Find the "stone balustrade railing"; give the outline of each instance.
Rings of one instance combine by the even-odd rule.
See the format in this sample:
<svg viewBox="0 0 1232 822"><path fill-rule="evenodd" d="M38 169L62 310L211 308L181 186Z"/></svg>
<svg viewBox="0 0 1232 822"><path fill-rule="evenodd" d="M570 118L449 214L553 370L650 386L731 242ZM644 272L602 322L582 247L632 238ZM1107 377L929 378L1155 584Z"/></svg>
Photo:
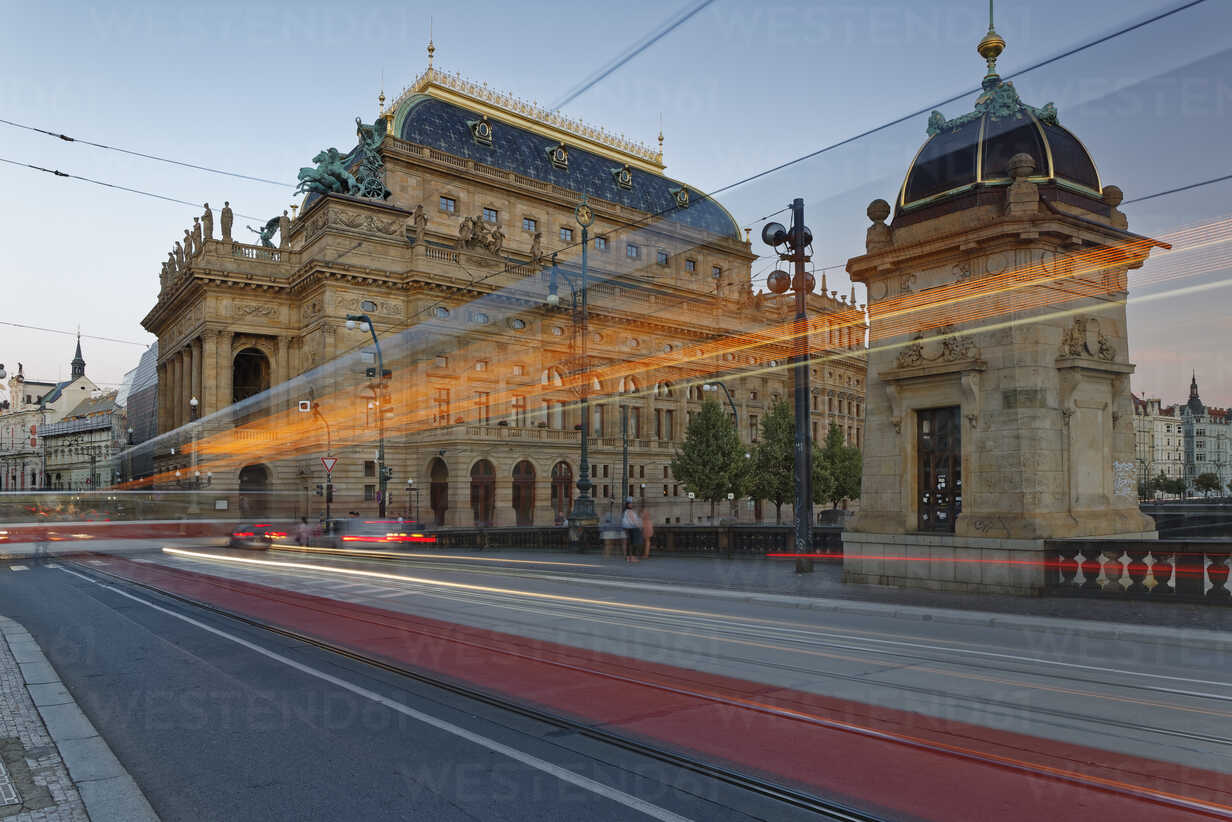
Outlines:
<svg viewBox="0 0 1232 822"><path fill-rule="evenodd" d="M1141 598L1158 601L1185 601L1232 605L1232 596L1227 585L1232 545L1231 539L1133 541L1112 539L1092 540L1051 540L1045 542L1045 592L1051 594L1122 598Z"/></svg>
<svg viewBox="0 0 1232 822"><path fill-rule="evenodd" d="M240 259L257 260L273 262L282 262L281 249L274 249L256 245L251 245L232 242L231 251L232 256Z"/></svg>

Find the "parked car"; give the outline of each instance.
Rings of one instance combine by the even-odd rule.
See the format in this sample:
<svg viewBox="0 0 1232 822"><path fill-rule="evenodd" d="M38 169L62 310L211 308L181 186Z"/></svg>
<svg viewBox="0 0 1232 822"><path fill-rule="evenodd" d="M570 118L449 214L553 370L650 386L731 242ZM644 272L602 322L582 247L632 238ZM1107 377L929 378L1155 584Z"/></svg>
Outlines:
<svg viewBox="0 0 1232 822"><path fill-rule="evenodd" d="M260 522L240 525L233 529L229 539L229 547L265 550L274 542L290 542L290 535L277 524L266 522Z"/></svg>
<svg viewBox="0 0 1232 822"><path fill-rule="evenodd" d="M324 537L326 543L335 548L377 548L419 544L430 544L436 542L436 536L423 529L422 523L410 520L349 518L329 521L330 527Z"/></svg>

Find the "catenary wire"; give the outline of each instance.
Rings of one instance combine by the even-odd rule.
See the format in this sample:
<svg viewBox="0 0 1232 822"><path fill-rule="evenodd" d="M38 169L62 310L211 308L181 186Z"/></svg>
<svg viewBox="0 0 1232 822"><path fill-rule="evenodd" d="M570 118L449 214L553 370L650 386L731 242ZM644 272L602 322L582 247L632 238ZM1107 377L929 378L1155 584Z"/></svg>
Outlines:
<svg viewBox="0 0 1232 822"><path fill-rule="evenodd" d="M247 180L285 187L294 188L293 184L286 183L211 167L95 142L40 128L0 118L0 122L14 127L39 133L68 142L74 142L152 160Z"/></svg>

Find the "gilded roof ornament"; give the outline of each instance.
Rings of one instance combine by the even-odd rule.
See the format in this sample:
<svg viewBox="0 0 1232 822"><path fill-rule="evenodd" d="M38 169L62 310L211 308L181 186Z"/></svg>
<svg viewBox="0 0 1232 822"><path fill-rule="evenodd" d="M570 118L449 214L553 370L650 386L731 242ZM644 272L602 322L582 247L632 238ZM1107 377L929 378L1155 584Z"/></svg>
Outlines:
<svg viewBox="0 0 1232 822"><path fill-rule="evenodd" d="M985 77L985 85L992 78L997 78L996 63L997 58L1004 50L1007 42L995 31L993 19L994 9L993 4L995 0L989 0L989 29L977 46L977 51L987 62L987 73Z"/></svg>

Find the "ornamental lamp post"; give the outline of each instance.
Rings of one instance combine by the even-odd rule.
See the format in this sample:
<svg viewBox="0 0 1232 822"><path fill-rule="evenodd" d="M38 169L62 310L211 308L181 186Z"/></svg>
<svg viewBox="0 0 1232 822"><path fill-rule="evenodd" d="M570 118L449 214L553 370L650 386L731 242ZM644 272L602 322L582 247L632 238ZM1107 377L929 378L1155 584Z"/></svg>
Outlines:
<svg viewBox="0 0 1232 822"><path fill-rule="evenodd" d="M790 230L776 222L767 223L762 230L762 241L777 251L780 246L786 246L786 251L778 252L780 260L794 264L794 276L777 269L768 278L767 285L773 293L784 294L790 287L795 293L796 309L792 363L794 388L795 434L795 467L794 534L797 573L812 573L814 564L807 554L811 552L811 448L809 418L809 351L806 296L815 287L814 278L805 271L805 263L812 258L808 254L813 238L811 232L804 224L804 200L797 197L791 204L792 224Z"/></svg>
<svg viewBox="0 0 1232 822"><path fill-rule="evenodd" d="M590 423L588 408L589 383L590 379L588 357L588 303L587 256L589 240L589 227L593 224L594 216L584 194L582 200L575 209L574 216L581 229L581 265L578 289L574 289L569 277L559 270L554 253L547 304L552 307L560 306L560 298L557 292L557 278L563 275L573 291L574 323L580 327L581 345L580 361L575 371L582 376L579 385L581 422L580 428L581 440L579 475L577 486L579 493L569 517L571 525L579 528L597 522L594 500L590 493L591 489L588 440ZM571 541L575 538L580 539L582 532L571 529Z"/></svg>
<svg viewBox="0 0 1232 822"><path fill-rule="evenodd" d="M689 491L687 494L690 506L690 525L694 525L695 523L693 506L695 501L695 492Z"/></svg>
<svg viewBox="0 0 1232 822"><path fill-rule="evenodd" d="M371 387L378 406L377 410L378 426L378 448L377 455L379 484L378 501L378 517L384 519L386 515L387 489L388 481L392 474L385 464L384 415L388 406L385 386L392 373L384 369L382 351L370 315L365 314L347 314L346 319L347 330L359 329L370 333L375 347L378 363L378 371L369 375L376 377L377 381ZM375 304L370 301L364 301L361 306L368 310L375 310Z"/></svg>
<svg viewBox="0 0 1232 822"><path fill-rule="evenodd" d="M721 381L713 381L708 383L704 383L701 387L704 392L715 392L721 390L725 395L731 409L733 416L733 422L739 431L738 414L737 409L734 403L731 393L725 383Z"/></svg>

